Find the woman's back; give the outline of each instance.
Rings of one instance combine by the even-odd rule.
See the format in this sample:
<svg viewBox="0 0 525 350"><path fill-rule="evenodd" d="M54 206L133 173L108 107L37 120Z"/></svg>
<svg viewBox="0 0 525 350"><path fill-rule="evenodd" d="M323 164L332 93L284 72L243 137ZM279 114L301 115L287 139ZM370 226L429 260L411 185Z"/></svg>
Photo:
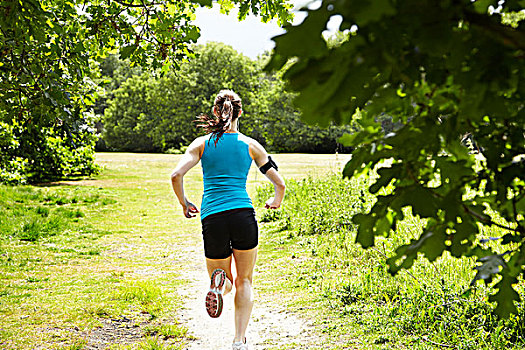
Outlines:
<svg viewBox="0 0 525 350"><path fill-rule="evenodd" d="M242 208L253 208L252 202L247 193L246 188L246 182L249 170L252 162L252 158L249 151L249 144L251 139L240 133L224 133L215 144L214 139L209 136L204 138L204 149L201 158L203 172L204 188L203 198L201 208L201 220L209 215L227 210Z"/></svg>

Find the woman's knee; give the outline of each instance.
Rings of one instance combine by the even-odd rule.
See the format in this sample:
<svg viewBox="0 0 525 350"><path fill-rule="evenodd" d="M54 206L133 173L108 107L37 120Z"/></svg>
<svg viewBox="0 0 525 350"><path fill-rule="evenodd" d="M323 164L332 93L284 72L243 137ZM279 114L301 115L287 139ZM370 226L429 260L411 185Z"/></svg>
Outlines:
<svg viewBox="0 0 525 350"><path fill-rule="evenodd" d="M237 277L235 280L235 286L237 290L246 289L251 289L252 287L252 279L248 277L237 276Z"/></svg>

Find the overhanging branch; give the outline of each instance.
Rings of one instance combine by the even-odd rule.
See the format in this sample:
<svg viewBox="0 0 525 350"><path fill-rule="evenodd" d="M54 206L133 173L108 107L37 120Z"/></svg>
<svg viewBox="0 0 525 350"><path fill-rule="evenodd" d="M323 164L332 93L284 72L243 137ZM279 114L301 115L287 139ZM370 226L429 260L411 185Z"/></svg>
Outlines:
<svg viewBox="0 0 525 350"><path fill-rule="evenodd" d="M469 11L464 11L464 17L467 21L500 40L505 46L509 46L518 49L525 50L525 32L505 25L498 21L498 17L480 14Z"/></svg>
<svg viewBox="0 0 525 350"><path fill-rule="evenodd" d="M142 8L147 8L148 6L152 6L163 5L163 3L155 3L147 4L147 5L142 2L142 4L127 3L120 0L111 0L123 6L129 7Z"/></svg>

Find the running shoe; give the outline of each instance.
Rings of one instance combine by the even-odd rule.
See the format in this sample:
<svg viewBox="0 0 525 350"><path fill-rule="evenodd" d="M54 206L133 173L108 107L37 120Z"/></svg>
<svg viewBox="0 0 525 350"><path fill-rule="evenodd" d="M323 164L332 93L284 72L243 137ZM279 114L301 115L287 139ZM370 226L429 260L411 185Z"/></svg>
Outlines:
<svg viewBox="0 0 525 350"><path fill-rule="evenodd" d="M223 307L223 300L222 295L225 282L226 278L226 274L224 270L220 269L217 269L212 272L211 279L210 289L207 294L205 303L207 311L210 317L215 318L219 317L221 315Z"/></svg>
<svg viewBox="0 0 525 350"><path fill-rule="evenodd" d="M232 345L232 350L249 350L248 344L247 343L245 338L245 342L234 342Z"/></svg>

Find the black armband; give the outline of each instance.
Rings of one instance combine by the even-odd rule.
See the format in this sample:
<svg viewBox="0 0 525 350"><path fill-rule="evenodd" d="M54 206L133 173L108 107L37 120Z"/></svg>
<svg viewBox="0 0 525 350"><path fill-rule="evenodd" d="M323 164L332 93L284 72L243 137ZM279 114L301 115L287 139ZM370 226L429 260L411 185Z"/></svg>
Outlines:
<svg viewBox="0 0 525 350"><path fill-rule="evenodd" d="M277 165L269 155L268 157L268 162L259 168L260 172L264 174L271 168L273 168L277 171L278 170L278 166Z"/></svg>

